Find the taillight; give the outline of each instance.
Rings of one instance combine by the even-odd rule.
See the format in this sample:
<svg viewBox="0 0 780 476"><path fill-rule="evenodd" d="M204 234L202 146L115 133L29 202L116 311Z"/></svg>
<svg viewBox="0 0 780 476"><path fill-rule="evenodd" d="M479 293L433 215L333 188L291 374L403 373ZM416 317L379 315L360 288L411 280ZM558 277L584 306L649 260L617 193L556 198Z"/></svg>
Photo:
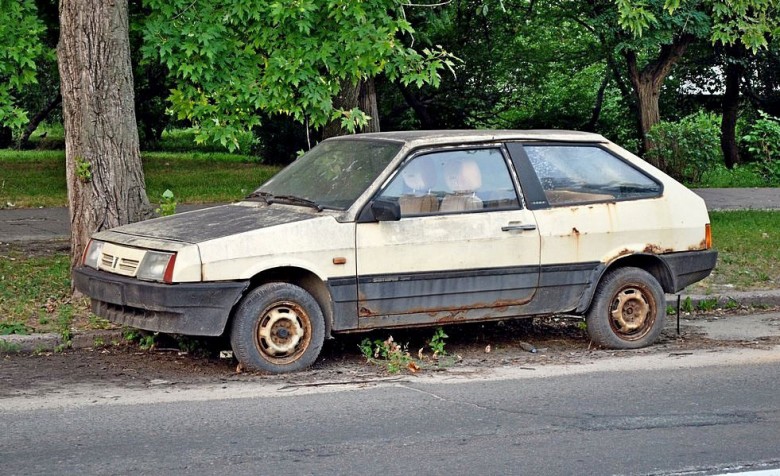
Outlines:
<svg viewBox="0 0 780 476"><path fill-rule="evenodd" d="M711 249L712 247L712 239L711 224L707 223L705 226L705 245L706 249Z"/></svg>

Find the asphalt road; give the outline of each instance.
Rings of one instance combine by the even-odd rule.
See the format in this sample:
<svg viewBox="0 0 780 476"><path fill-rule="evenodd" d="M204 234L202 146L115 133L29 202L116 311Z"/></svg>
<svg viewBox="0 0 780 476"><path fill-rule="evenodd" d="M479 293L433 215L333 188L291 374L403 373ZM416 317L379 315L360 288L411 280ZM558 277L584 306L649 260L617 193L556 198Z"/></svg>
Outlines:
<svg viewBox="0 0 780 476"><path fill-rule="evenodd" d="M373 384L291 387L263 381L200 384L178 389L159 385L145 390L78 382L43 393L0 399L0 466L3 474L448 474L707 474L780 468L780 347L757 350L702 350L690 354L619 357L573 366L502 367L473 374L446 373Z"/></svg>

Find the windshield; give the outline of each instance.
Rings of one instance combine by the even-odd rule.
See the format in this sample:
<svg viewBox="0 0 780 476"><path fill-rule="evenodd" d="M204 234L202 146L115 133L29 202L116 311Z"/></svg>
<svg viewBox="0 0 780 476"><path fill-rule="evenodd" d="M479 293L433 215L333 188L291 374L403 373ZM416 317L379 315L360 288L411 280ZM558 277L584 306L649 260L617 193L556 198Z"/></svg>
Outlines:
<svg viewBox="0 0 780 476"><path fill-rule="evenodd" d="M392 142L360 140L336 140L323 142L288 166L254 192L257 194L270 194L274 197L293 197L313 202L319 207L344 210L350 207L354 202L389 164L401 148L401 144Z"/></svg>

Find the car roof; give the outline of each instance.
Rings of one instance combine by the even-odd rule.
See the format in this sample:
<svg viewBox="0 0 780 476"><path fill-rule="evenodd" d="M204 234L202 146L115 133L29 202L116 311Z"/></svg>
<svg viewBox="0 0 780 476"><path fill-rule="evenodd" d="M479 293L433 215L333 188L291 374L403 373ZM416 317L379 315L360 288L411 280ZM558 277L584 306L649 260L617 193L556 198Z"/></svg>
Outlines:
<svg viewBox="0 0 780 476"><path fill-rule="evenodd" d="M421 131L400 131L356 134L332 138L331 140L387 140L403 142L412 147L441 144L458 143L474 143L498 141L526 140L531 141L549 141L605 143L609 141L599 134L567 130L423 130Z"/></svg>

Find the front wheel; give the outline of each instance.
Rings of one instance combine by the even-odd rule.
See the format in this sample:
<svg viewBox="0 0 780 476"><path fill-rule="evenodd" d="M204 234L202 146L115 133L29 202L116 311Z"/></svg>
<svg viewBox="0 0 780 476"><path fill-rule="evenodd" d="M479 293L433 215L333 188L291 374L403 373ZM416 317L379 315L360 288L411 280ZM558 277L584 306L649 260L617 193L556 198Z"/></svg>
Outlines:
<svg viewBox="0 0 780 476"><path fill-rule="evenodd" d="M246 295L237 308L233 321L230 334L231 346L239 362L248 370L260 370L275 373L293 372L304 369L314 363L323 345L325 330L323 314L316 300L305 290L295 285L287 283L269 283L256 288Z"/></svg>
<svg viewBox="0 0 780 476"><path fill-rule="evenodd" d="M591 339L595 344L614 349L633 349L647 346L653 343L663 330L665 319L665 295L659 283L650 273L638 268L627 267L617 269L608 273L599 284L586 317L587 328Z"/></svg>

